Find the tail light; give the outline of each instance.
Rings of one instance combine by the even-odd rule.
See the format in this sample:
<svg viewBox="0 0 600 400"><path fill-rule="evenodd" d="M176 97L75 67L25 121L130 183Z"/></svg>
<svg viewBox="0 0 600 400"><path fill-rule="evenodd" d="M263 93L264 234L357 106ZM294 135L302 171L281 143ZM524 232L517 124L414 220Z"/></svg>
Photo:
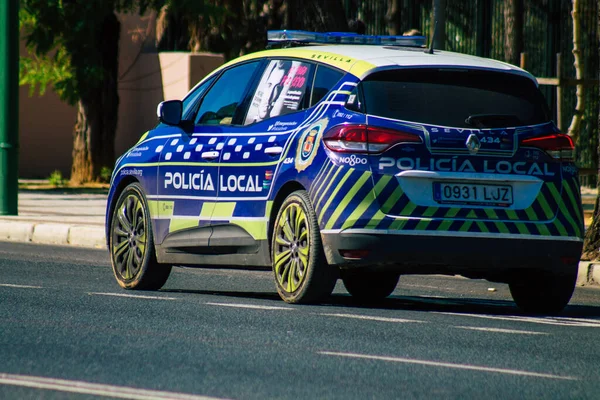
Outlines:
<svg viewBox="0 0 600 400"><path fill-rule="evenodd" d="M326 146L332 151L346 153L381 153L396 144L401 143L422 143L422 139L417 135L400 131L364 125L339 125L329 130L322 138Z"/></svg>
<svg viewBox="0 0 600 400"><path fill-rule="evenodd" d="M531 147L537 148L543 150L553 158L557 160L568 162L574 162L574 143L569 135L557 133L553 134L524 139L520 141L520 146Z"/></svg>

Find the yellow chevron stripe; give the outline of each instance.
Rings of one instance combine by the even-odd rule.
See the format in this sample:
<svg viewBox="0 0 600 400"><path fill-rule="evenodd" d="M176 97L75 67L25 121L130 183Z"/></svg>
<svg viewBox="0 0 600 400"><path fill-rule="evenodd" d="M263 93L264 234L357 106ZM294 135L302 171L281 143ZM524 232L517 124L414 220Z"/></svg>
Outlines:
<svg viewBox="0 0 600 400"><path fill-rule="evenodd" d="M325 195L336 180L336 178L341 171L343 167L339 166L338 168L337 166L334 174L332 178L330 180L329 177L329 173L324 183L328 178L329 182L325 188L321 193L318 199L315 203L315 207L316 206L321 203L321 202ZM325 206L322 210L322 212L325 208ZM331 172L330 170L330 174L333 170L333 168Z"/></svg>
<svg viewBox="0 0 600 400"><path fill-rule="evenodd" d="M486 214L488 218L493 219L499 219L499 218L496 212L492 209L484 209L484 211Z"/></svg>
<svg viewBox="0 0 600 400"><path fill-rule="evenodd" d="M365 227L367 229L371 229L376 228L376 227L386 216L381 210L377 210L377 211Z"/></svg>
<svg viewBox="0 0 600 400"><path fill-rule="evenodd" d="M364 172L347 193L342 200L338 205L326 224L325 229L331 229L341 214L348 205L350 201L363 186L368 179L372 176L370 171Z"/></svg>
<svg viewBox="0 0 600 400"><path fill-rule="evenodd" d="M337 194L348 178L353 172L353 169L349 169L339 182L332 193L330 194L328 199L326 203L320 213L319 218L319 223L322 223L323 216L325 212L329 207L329 206ZM335 180L335 178L331 181Z"/></svg>
<svg viewBox="0 0 600 400"><path fill-rule="evenodd" d="M375 197L374 193L380 192L385 185L390 181L392 177L388 175L384 175L375 186L373 190L368 192L364 198L346 220L343 225L341 229L351 228L360 218L371 204L375 201Z"/></svg>
<svg viewBox="0 0 600 400"><path fill-rule="evenodd" d="M402 230L408 221L408 219L404 218L397 218L391 223L388 229L391 230Z"/></svg>
<svg viewBox="0 0 600 400"><path fill-rule="evenodd" d="M506 225L506 224L500 221L496 222L495 223L495 224L497 228L500 233L510 233L510 231Z"/></svg>
<svg viewBox="0 0 600 400"><path fill-rule="evenodd" d="M538 201L541 206L543 211L544 211L545 215L548 220L554 217L554 211L551 209L549 204L542 192L541 191L536 200L537 201Z"/></svg>
<svg viewBox="0 0 600 400"><path fill-rule="evenodd" d="M576 236L581 236L581 231L579 226L573 219L570 213L566 207L555 185L550 183L548 185L551 193L559 205L560 210L576 233Z"/></svg>
<svg viewBox="0 0 600 400"><path fill-rule="evenodd" d="M531 234L527 227L524 223L515 223L516 228L518 229L521 234L523 234L527 235Z"/></svg>

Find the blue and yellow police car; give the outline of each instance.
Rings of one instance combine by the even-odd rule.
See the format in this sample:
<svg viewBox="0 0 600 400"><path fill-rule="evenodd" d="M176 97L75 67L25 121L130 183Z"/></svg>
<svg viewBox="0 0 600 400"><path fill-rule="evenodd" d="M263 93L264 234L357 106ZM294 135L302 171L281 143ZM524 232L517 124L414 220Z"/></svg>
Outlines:
<svg viewBox="0 0 600 400"><path fill-rule="evenodd" d="M288 303L314 303L327 298L340 278L351 295L366 302L390 296L402 274L455 274L507 283L517 305L527 312L557 313L567 305L574 290L584 231L578 178L571 137L558 132L534 77L520 68L493 60L424 48L425 38L283 31L273 31L268 36L276 48L244 56L217 69L196 85L182 101L164 101L156 109L160 123L117 161L111 181L106 220L106 235L116 281L125 289L158 289L164 285L173 265L272 268L278 294Z"/></svg>

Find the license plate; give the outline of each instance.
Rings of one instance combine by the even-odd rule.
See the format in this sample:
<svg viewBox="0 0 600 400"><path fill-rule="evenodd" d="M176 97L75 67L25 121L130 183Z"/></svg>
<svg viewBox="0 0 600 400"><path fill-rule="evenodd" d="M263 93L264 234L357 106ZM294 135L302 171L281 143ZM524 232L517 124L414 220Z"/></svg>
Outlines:
<svg viewBox="0 0 600 400"><path fill-rule="evenodd" d="M450 183L440 182L433 182L433 196L435 201L439 203L443 203L479 205L490 205L507 207L513 204L512 186L508 185L478 184Z"/></svg>

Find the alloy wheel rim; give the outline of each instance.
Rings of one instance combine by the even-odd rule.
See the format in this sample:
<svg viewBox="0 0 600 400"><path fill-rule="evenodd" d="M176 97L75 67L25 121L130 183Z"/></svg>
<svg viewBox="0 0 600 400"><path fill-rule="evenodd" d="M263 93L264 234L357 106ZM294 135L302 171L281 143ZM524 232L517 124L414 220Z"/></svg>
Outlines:
<svg viewBox="0 0 600 400"><path fill-rule="evenodd" d="M117 271L124 280L131 280L135 278L141 269L147 245L147 225L146 216L142 202L138 196L134 194L130 194L119 204L113 231L112 244L112 254L115 266Z"/></svg>
<svg viewBox="0 0 600 400"><path fill-rule="evenodd" d="M304 281L306 277L306 273L308 269L310 247L309 230L307 217L304 211L300 205L294 203L287 206L283 211L278 222L275 234L274 253L274 264L275 274L280 287L289 293L296 291Z"/></svg>

